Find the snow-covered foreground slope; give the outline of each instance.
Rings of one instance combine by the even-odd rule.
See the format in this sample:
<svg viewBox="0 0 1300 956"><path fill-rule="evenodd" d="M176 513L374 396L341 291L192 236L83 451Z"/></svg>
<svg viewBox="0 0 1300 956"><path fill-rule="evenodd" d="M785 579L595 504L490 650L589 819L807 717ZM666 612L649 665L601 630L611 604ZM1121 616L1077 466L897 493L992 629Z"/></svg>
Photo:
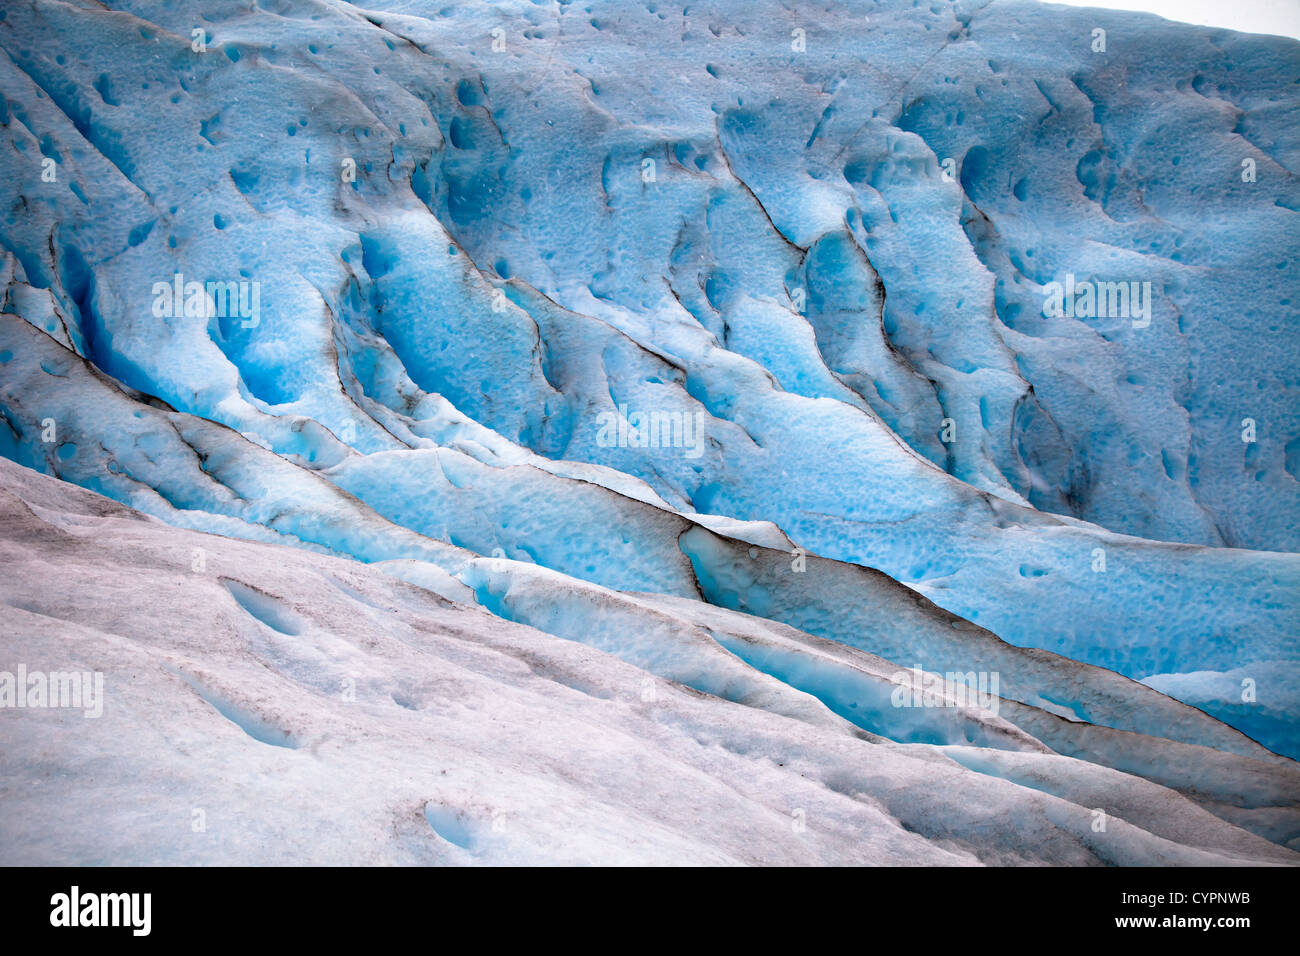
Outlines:
<svg viewBox="0 0 1300 956"><path fill-rule="evenodd" d="M13 511L2 650L19 664L104 647L113 713L84 727L56 712L0 710L17 781L48 768L72 785L145 807L146 781L198 808L238 781L252 796L224 806L251 829L134 841L70 823L66 859L246 859L295 812L311 821L278 842L285 859L438 859L433 830L478 859L1033 860L1288 859L1300 831L1300 738L1300 227L1300 43L1017 0L799 4L769 0L533 2L37 0L0 9L0 455L164 521L169 529L3 463ZM911 670L997 679L993 706L897 706ZM81 813L75 796L11 785L2 794L23 819ZM1056 286L1109 288L1108 309L1046 308ZM1091 829L1098 808L1166 841L1126 829ZM41 724L79 727L42 750Z"/></svg>
<svg viewBox="0 0 1300 956"><path fill-rule="evenodd" d="M1300 856L1278 845L1300 836L1300 775L1292 762L1260 753L1245 757L1118 732L1072 736L1072 724L1038 711L1044 738L1091 754L1067 757L989 711L876 707L877 733L867 732L802 689L834 686L840 700L868 700L898 667L785 627L681 599L621 595L548 573L525 579L514 602L536 626L513 623L402 580L419 577L418 563L392 568L172 528L90 493L0 460L0 594L9 633L4 665L103 674L102 714L53 708L9 710L0 719L0 863L470 863L474 862L1259 864L1300 862ZM543 631L547 603L583 625L565 641ZM745 662L758 658L798 676L786 683ZM942 738L944 743L897 743L891 736ZM484 574L507 573L510 561L488 561ZM714 686L692 690L689 670Z"/></svg>

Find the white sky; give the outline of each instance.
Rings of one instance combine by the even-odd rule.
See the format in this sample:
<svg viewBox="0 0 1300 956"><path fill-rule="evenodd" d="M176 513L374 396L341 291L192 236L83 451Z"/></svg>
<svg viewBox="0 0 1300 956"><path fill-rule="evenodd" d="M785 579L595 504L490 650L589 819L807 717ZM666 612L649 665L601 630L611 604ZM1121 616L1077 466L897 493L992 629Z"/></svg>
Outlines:
<svg viewBox="0 0 1300 956"><path fill-rule="evenodd" d="M1050 2L1078 6L1143 11L1157 14L1168 19L1209 26L1222 27L1244 32L1274 34L1300 39L1300 0L1046 0Z"/></svg>

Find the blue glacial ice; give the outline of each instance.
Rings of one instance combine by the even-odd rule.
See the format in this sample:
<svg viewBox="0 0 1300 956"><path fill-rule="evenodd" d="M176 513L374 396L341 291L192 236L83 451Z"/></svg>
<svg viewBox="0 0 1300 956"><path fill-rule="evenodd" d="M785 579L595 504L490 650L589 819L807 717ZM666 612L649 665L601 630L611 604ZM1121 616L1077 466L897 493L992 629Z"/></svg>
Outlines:
<svg viewBox="0 0 1300 956"><path fill-rule="evenodd" d="M0 455L150 516L150 548L214 535L257 570L195 584L195 601L240 640L210 658L130 626L139 655L171 662L156 692L198 714L206 702L295 745L347 718L298 700L291 715L234 688L252 659L311 693L347 678L403 711L370 729L420 741L417 700L476 711L499 676L483 655L511 653L553 688L513 686L506 713L536 720L569 691L616 702L665 685L718 704L754 757L792 721L829 778L849 778L838 736L923 754L892 780L933 772L1087 809L1121 793L1138 837L1088 852L1111 863L1267 854L1299 846L1300 659L1300 182L1300 43L1166 22L1152 16L1020 2L586 2L441 5L415 0L72 4L40 0L0 15ZM493 843L491 807L455 807L409 792L416 825L392 857L421 861L431 832L448 859L568 860L543 837ZM999 708L896 706L909 668L999 674ZM603 795L601 824L614 834L634 816L650 828L644 853L736 860L739 844L702 842L682 822ZM408 615L414 667L452 659L465 673L409 687L380 646L336 628L393 607ZM111 635L127 625L96 602L54 610L9 589L34 646L56 648L59 635L34 614ZM7 469L14 515L91 511ZM708 738L708 709L673 699L672 732ZM336 580L335 561L351 562L360 583L288 597L296 582ZM598 748L608 758L648 731L625 714ZM894 860L925 855L886 826L875 849ZM1001 851L970 836L969 856L988 863ZM1068 827L1054 804L1030 828ZM875 808L894 821L913 811L889 800ZM941 798L916 813L961 814ZM533 811L561 798L538 788ZM1053 844L1040 859L1075 860Z"/></svg>

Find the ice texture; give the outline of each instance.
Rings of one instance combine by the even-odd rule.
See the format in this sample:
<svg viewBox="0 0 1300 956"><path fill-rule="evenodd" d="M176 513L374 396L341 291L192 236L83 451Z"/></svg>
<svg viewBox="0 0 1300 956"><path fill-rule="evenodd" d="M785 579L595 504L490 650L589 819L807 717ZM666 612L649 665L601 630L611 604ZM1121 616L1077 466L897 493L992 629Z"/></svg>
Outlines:
<svg viewBox="0 0 1300 956"><path fill-rule="evenodd" d="M9 789L0 827L60 812L74 835L56 849L36 831L11 860L90 862L1292 862L1300 840L1300 689L1300 183L1300 43L1120 13L1022 2L639 2L436 4L420 0L34 3L0 9L0 452L7 513L3 672L26 660L93 659L110 678L107 719L0 710L6 780L39 773L44 732L60 726L60 771L157 809L145 783L174 779L177 820L238 779L220 836L177 840L171 819L139 847L74 819L78 800ZM898 707L912 670L998 675L997 706ZM1133 292L1122 314L1046 309L1054 284ZM364 772L374 791L348 796L347 782ZM290 811L314 825L287 836ZM1095 831L1097 808L1120 820Z"/></svg>

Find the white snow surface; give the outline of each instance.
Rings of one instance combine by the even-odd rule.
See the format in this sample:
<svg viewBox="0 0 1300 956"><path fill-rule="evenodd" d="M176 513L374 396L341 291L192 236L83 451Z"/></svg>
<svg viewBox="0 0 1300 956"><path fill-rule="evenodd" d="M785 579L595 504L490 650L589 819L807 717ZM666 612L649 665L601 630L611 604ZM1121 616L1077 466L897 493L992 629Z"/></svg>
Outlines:
<svg viewBox="0 0 1300 956"><path fill-rule="evenodd" d="M945 743L900 743L853 725L811 694L744 663L765 655L804 660L804 683L836 683L841 699L870 700L873 682L889 687L892 664L780 625L687 600L620 594L548 573L525 589L534 625L510 622L355 561L174 528L91 493L0 460L0 594L9 633L4 653L38 667L103 673L103 715L91 718L71 709L18 709L0 713L0 861L6 864L303 863L372 864L610 863L681 864L1296 864L1300 856L1278 843L1300 827L1295 764L1263 753L1243 757L1157 739L1137 740L1141 766L1122 756L1137 735L1112 732L1089 757L1066 756L989 711L929 710L922 715ZM544 630L546 606L567 607L577 593L591 610L585 626L563 640ZM907 738L912 711L885 709L895 734ZM1071 739L1067 721L1036 712L1061 740ZM620 607L650 624L639 628L618 617ZM505 574L514 562L494 561L486 573Z"/></svg>

